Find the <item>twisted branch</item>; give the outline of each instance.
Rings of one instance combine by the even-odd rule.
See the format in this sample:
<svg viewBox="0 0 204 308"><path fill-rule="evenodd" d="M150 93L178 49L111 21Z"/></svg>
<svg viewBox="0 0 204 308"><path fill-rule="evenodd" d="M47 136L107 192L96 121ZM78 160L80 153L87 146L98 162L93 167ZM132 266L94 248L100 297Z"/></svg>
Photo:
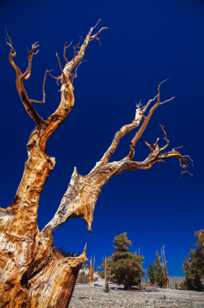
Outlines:
<svg viewBox="0 0 204 308"><path fill-rule="evenodd" d="M99 39L99 35L108 28L104 27L100 27L97 31L100 21L98 21L95 26L91 27L78 50L71 60L69 62L67 55L67 50L71 44L65 43L64 48L63 55L65 62L65 66L62 65L58 54L56 54L60 71L60 75L56 79L61 83L60 90L61 96L60 101L55 111L49 116L47 120L44 120L33 107L33 103L45 103L46 94L45 90L45 86L48 73L52 76L48 70L45 73L42 85L42 100L31 99L28 94L23 81L30 79L32 72L32 65L34 56L38 54L39 50L39 43L35 41L28 53L28 61L26 69L22 72L20 68L15 61L16 55L16 51L12 42L11 38L7 33L7 44L10 48L9 57L9 62L16 74L16 85L17 91L25 109L30 118L35 122L38 127L43 128L40 140L40 148L44 151L49 138L70 113L75 103L73 81L76 76L76 71L78 67L82 62L89 44L91 42Z"/></svg>
<svg viewBox="0 0 204 308"><path fill-rule="evenodd" d="M70 44L69 45L65 43L64 47L63 56L66 62L64 66L61 70L60 74L57 78L61 85L60 90L61 95L59 104L55 111L48 117L47 122L47 126L45 129L41 139L41 149L45 149L48 138L52 135L70 113L75 103L74 90L73 82L74 78L73 78L76 74L76 70L83 60L87 49L89 45L93 40L97 39L101 32L108 28L102 26L98 31L94 32L98 26L98 22L94 27L91 28L86 36L83 41L79 49L69 62L66 52ZM61 68L61 61L60 66Z"/></svg>
<svg viewBox="0 0 204 308"><path fill-rule="evenodd" d="M46 124L44 120L43 119L34 108L32 104L34 102L36 102L36 100L30 99L26 90L24 83L24 81L30 78L32 70L32 64L33 58L38 52L39 45L38 43L34 43L31 48L31 49L28 54L28 62L27 67L23 73L20 68L16 63L15 61L16 55L16 51L14 47L11 39L9 35L7 35L7 45L8 45L10 49L9 56L9 62L16 74L16 88L23 105L25 110L29 116L36 124L36 125L41 127L45 125Z"/></svg>
<svg viewBox="0 0 204 308"><path fill-rule="evenodd" d="M173 97L161 102L160 95L160 87L162 83L160 83L158 87L157 95L149 100L144 106L137 105L134 119L129 123L121 127L119 131L116 133L110 145L102 157L87 175L81 176L75 167L68 187L62 198L57 211L54 216L45 227L44 231L48 228L51 232L61 224L73 217L82 217L87 223L89 231L91 229L95 207L97 201L100 193L103 187L110 179L112 177L126 171L147 170L151 168L157 163L163 162L171 158L175 158L179 161L182 172L188 172L188 168L191 161L190 157L181 153L177 148L167 150L170 144L170 140L164 126L160 125L163 135L164 144L160 145L160 138L157 138L153 144L144 141L150 151L146 158L141 161L134 160L135 147L141 138L153 115L157 108L167 102L172 101ZM120 142L127 134L135 129L138 129L131 141L130 148L128 155L117 161L110 161L110 159L117 149ZM144 114L148 111L147 115Z"/></svg>
<svg viewBox="0 0 204 308"><path fill-rule="evenodd" d="M117 132L116 133L113 139L111 144L100 160L99 164L104 164L108 162L117 149L120 142L124 137L135 129L139 127L138 131L136 131L135 135L132 139L130 145L130 149L128 155L128 159L133 159L135 154L135 148L137 144L143 135L143 134L149 123L154 113L159 106L171 101L175 98L173 97L161 102L160 95L160 91L161 85L167 80L164 80L159 84L157 89L157 93L153 98L149 99L145 105L143 106L137 105L134 119L129 123L121 127L119 131ZM145 114L153 102L153 105L149 111L147 115L145 115Z"/></svg>
<svg viewBox="0 0 204 308"><path fill-rule="evenodd" d="M192 161L191 157L188 155L184 155L178 150L180 147L170 149L170 150L165 152L165 150L169 147L170 143L170 139L169 138L166 130L163 125L160 125L163 133L164 146L159 144L160 138L158 137L155 142L156 143L151 144L146 141L145 140L145 145L149 148L150 152L147 156L143 161L133 161L135 160L129 158L129 156L128 156L119 162L121 162L120 168L117 170L116 174L118 174L124 171L131 170L146 170L151 168L157 163L163 162L167 159L171 158L175 158L179 161L181 169L182 169L182 173L187 173L191 174L189 171L189 166Z"/></svg>
<svg viewBox="0 0 204 308"><path fill-rule="evenodd" d="M144 120L141 125L139 129L135 134L135 135L132 139L130 144L130 148L128 156L131 160L132 159L134 158L136 146L142 137L152 117L159 106L164 104L165 103L170 102L175 98L173 97L172 97L164 101L161 101L161 95L160 91L161 89L161 85L167 80L165 80L160 83L159 84L157 90L156 100L155 102L149 111L147 115L148 116L144 116ZM151 103L148 103L148 106L144 106L146 107L145 109L147 110Z"/></svg>

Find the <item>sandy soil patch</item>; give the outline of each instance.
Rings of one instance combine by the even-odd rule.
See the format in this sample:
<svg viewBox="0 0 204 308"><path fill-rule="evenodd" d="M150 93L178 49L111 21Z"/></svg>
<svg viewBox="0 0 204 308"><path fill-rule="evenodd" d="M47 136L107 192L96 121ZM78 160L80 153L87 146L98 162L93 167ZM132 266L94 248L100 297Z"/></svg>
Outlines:
<svg viewBox="0 0 204 308"><path fill-rule="evenodd" d="M102 287L96 287L84 285L77 285L74 292L70 307L73 308L117 308L121 307L134 308L204 308L204 292L186 291L167 289L153 289L146 291L139 291L135 290L131 291L117 290L112 290L108 293L104 293Z"/></svg>

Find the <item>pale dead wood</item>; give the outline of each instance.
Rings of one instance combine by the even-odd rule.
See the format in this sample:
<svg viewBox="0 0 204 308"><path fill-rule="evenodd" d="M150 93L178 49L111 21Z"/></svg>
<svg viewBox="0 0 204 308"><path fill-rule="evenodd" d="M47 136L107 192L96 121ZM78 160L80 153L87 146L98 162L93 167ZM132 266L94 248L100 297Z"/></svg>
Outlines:
<svg viewBox="0 0 204 308"><path fill-rule="evenodd" d="M53 230L61 224L68 220L69 218L77 216L82 218L87 222L89 231L91 229L95 206L103 186L105 185L112 176L121 174L121 173L126 171L145 170L152 168L157 163L162 162L170 158L176 158L180 163L183 172L187 170L191 160L189 156L182 154L178 149L173 148L165 152L165 150L170 146L170 141L165 128L161 124L161 129L163 133L164 145L159 145L160 139L158 137L153 145L145 141L146 144L150 151L147 157L142 161L138 161L134 160L135 148L138 143L141 139L152 117L159 106L172 101L175 97L162 101L161 102L160 93L161 82L158 86L157 91L157 95L151 99L143 106L136 106L136 110L134 118L130 123L123 125L115 135L110 145L100 160L96 164L92 170L85 176L81 176L75 167L71 179L67 189L60 203L57 211L54 216L45 227L45 231L48 229ZM118 161L109 161L117 149L120 142L126 135L134 130L136 128L136 132L130 143L130 149L128 155Z"/></svg>
<svg viewBox="0 0 204 308"><path fill-rule="evenodd" d="M46 145L49 138L67 117L74 106L74 90L73 83L75 71L82 61L88 46L90 42L97 39L99 34L105 29L93 27L88 33L77 52L70 61L65 57L66 62L57 78L61 84L60 91L60 101L54 113L45 120L37 112L34 107L34 103L45 103L45 84L47 75L51 72L46 70L42 84L42 91L43 93L41 101L31 99L26 90L25 83L31 76L34 56L38 53L39 47L39 43L34 43L28 53L28 57L26 69L23 72L16 62L16 51L10 37L7 38L7 44L9 47L9 63L14 70L16 75L16 88L26 112L36 125L30 136L27 144L28 156L20 183L13 203L7 209L0 209L0 306L16 308L25 307L33 308L60 307L65 308L69 303L76 281L77 275L82 263L86 261L86 248L79 257L67 257L56 251L53 245L52 235L49 230L43 231L39 231L37 223L40 197L47 179L55 164L55 159L46 153Z"/></svg>
<svg viewBox="0 0 204 308"><path fill-rule="evenodd" d="M11 39L8 35L8 39L7 44L8 45L10 49L9 56L9 62L16 74L16 88L25 110L30 117L35 123L37 125L41 127L46 123L34 108L32 104L32 99L30 99L26 90L24 83L24 81L30 78L32 70L32 64L33 58L36 54L37 56L39 46L38 43L34 43L31 48L31 49L28 54L28 62L27 67L23 73L15 61L16 56L16 52Z"/></svg>
<svg viewBox="0 0 204 308"><path fill-rule="evenodd" d="M74 91L73 81L78 67L82 62L84 58L86 50L91 42L97 39L102 32L108 28L102 26L98 31L94 32L98 26L98 22L94 27L91 28L82 43L79 49L74 56L69 62L66 54L67 50L70 45L65 44L64 49L64 58L66 62L58 78L61 84L60 89L60 101L55 111L48 117L47 122L47 126L44 131L43 135L41 139L41 148L44 149L46 145L48 139L56 130L64 120L68 116L75 104Z"/></svg>

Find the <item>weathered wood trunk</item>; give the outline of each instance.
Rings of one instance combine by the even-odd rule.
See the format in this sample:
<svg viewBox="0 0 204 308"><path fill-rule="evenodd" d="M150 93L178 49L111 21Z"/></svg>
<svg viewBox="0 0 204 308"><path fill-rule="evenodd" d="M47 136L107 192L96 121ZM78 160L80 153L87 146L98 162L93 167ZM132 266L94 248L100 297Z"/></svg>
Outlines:
<svg viewBox="0 0 204 308"><path fill-rule="evenodd" d="M81 256L70 258L62 255L54 249L52 241L52 233L49 229L39 232L37 225L37 212L41 193L48 176L55 164L55 160L47 155L39 148L40 133L40 129L35 129L30 138L28 144L28 157L22 179L16 194L16 197L12 205L6 209L0 209L0 307L67 307L71 297L77 276L78 271L81 265L87 258L83 252Z"/></svg>
<svg viewBox="0 0 204 308"><path fill-rule="evenodd" d="M169 145L169 141L166 131L162 128L165 145L159 146L159 137L154 144L146 143L150 152L143 161L134 161L135 149L157 108L172 99L161 102L160 97L160 84L156 96L148 101L144 106L137 106L135 116L131 122L121 127L114 137L110 145L102 157L88 174L83 176L74 168L69 185L54 216L40 232L37 223L38 210L41 193L48 177L55 165L55 158L47 156L46 147L48 140L70 113L74 105L74 92L73 81L76 75L76 70L84 58L85 52L90 42L97 39L104 27L100 28L98 32L94 33L96 27L92 27L86 36L83 42L69 62L66 56L66 50L69 46L64 46L64 53L65 65L57 78L61 85L60 90L60 101L54 113L44 120L33 107L34 100L30 99L23 82L31 77L33 56L37 54L38 44L34 43L28 54L28 64L26 69L23 73L15 62L16 52L9 37L8 45L10 48L9 61L16 74L16 88L26 112L34 122L36 126L27 143L28 158L25 164L24 172L13 203L7 209L0 208L0 307L21 308L34 308L68 307L80 267L86 259L86 249L77 257L65 257L54 248L52 236L54 229L72 217L80 217L86 221L90 231L91 229L96 202L103 187L111 177L128 170L146 170L152 168L154 164L170 158L175 158L179 160L182 168L187 168L189 156L184 156L176 149L165 151ZM121 139L134 130L136 131L125 157L118 161L110 161L117 149Z"/></svg>
<svg viewBox="0 0 204 308"><path fill-rule="evenodd" d="M61 84L60 91L60 101L54 113L44 120L33 107L34 100L30 99L25 87L24 81L30 78L32 71L32 63L34 55L38 52L39 45L35 42L28 54L28 64L26 69L23 73L15 61L16 53L15 49L9 36L8 39L8 45L10 49L9 58L9 62L16 74L16 88L25 110L36 125L28 141L27 147L28 153L28 158L25 164L24 172L13 203L7 209L0 209L0 307L67 307L71 297L75 284L78 272L82 264L86 259L85 250L79 257L65 257L55 250L53 246L52 235L53 230L49 228L39 231L37 224L37 219L40 196L46 181L51 171L55 165L55 159L47 155L46 151L46 147L48 140L70 113L74 105L74 92L73 81L76 69L81 62L90 41L95 39L93 32L95 28L92 28L87 35L78 51L69 62L66 57L66 45L65 48L64 57L66 61L63 70L57 78Z"/></svg>

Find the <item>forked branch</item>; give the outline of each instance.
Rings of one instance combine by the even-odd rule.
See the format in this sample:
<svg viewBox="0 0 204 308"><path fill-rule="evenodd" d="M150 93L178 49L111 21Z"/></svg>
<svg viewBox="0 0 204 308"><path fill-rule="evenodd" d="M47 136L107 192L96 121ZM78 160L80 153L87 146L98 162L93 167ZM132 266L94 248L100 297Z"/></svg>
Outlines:
<svg viewBox="0 0 204 308"><path fill-rule="evenodd" d="M24 82L30 78L32 73L33 57L39 53L39 42L34 43L28 53L27 67L23 72L15 61L16 57L16 51L12 42L11 38L7 33L7 44L10 48L9 57L9 62L16 74L16 88L23 105L27 113L37 126L41 128L40 148L44 151L49 138L56 130L65 119L71 111L75 103L73 81L76 75L76 71L78 67L82 62L84 58L86 50L91 42L94 40L99 40L99 36L107 27L99 27L100 20L94 27L91 27L88 33L74 55L69 62L67 55L67 50L70 46L70 44L65 44L63 55L66 64L62 66L58 56L57 56L60 69L60 75L56 78L60 83L60 101L55 111L45 120L40 116L33 106L33 103L45 103L46 94L45 89L46 79L50 71L46 71L43 79L42 88L42 100L31 99L28 94L25 87Z"/></svg>
<svg viewBox="0 0 204 308"><path fill-rule="evenodd" d="M84 58L87 49L90 43L94 40L98 39L99 35L107 28L102 26L97 32L98 23L93 27L91 28L78 49L74 55L72 59L68 60L67 49L72 45L65 43L64 48L63 55L65 62L64 67L60 69L60 74L57 78L61 85L60 88L60 101L54 113L49 116L47 120L47 126L41 139L41 148L44 149L46 145L48 139L56 130L69 114L71 111L75 103L74 90L73 81L76 74L76 71L78 67L82 62ZM60 64L61 67L61 61Z"/></svg>
<svg viewBox="0 0 204 308"><path fill-rule="evenodd" d="M159 137L157 137L155 142L152 144L146 141L144 142L150 151L146 158L142 161L137 161L133 160L133 156L130 156L130 154L119 162L122 164L116 173L117 175L123 171L142 169L144 170L152 168L154 164L162 162L170 158L175 158L179 161L182 172L186 172L190 174L189 169L189 164L193 162L189 155L184 155L178 150L182 147L173 148L167 151L164 151L169 148L170 144L170 140L168 136L167 132L164 126L160 125L163 135L163 140L164 142L161 146ZM135 143L131 141L131 147L137 144L144 132L144 125L146 129L146 117L138 131L135 135L137 138L138 134L140 138L138 139L134 137L133 140L137 142ZM157 100L151 109L147 117L149 121L153 114L151 113L152 109L158 104ZM135 150L133 147L133 151ZM160 103L163 104L163 102ZM168 101L170 100L165 100Z"/></svg>
<svg viewBox="0 0 204 308"><path fill-rule="evenodd" d="M141 139L154 113L159 106L170 101L172 101L173 97L161 102L160 95L161 82L158 87L157 95L151 99L143 106L137 105L135 115L131 122L121 127L119 131L115 135L111 144L100 160L96 164L92 170L87 175L81 176L75 167L68 187L61 201L58 209L51 221L46 225L44 230L48 229L52 232L55 228L69 219L76 216L83 218L87 223L89 231L91 228L95 206L102 188L112 176L121 174L123 171L146 170L151 168L156 164L164 161L170 158L176 158L180 163L181 170L186 172L191 161L190 157L181 153L177 148L168 149L170 142L166 129L162 125L161 128L163 135L163 144L160 145L160 138L157 138L153 144L146 142L145 143L150 151L146 158L141 161L134 160L135 147ZM117 161L109 161L117 149L120 142L126 135L134 130L136 129L135 135L131 141L128 155Z"/></svg>
<svg viewBox="0 0 204 308"><path fill-rule="evenodd" d="M142 137L152 117L159 106L164 104L165 103L170 102L175 98L173 97L172 97L164 101L161 101L161 85L167 80L164 80L158 85L156 98L155 101L146 116L144 114L144 119L141 125L137 132L136 130L135 136L132 139L130 144L130 148L128 156L131 160L132 159L134 158L136 146ZM153 101L151 99L146 105L144 109L147 110Z"/></svg>
<svg viewBox="0 0 204 308"><path fill-rule="evenodd" d="M16 55L16 51L12 42L11 38L7 35L8 40L7 41L7 45L8 45L10 49L9 56L9 62L16 74L16 88L25 110L30 117L36 124L36 125L41 127L46 124L45 123L45 122L42 118L34 108L32 104L32 103L36 101L31 99L30 98L26 90L24 83L24 81L30 78L32 70L32 64L33 58L38 52L39 45L36 43L33 44L31 49L28 53L28 62L27 67L23 73L20 68L16 63L15 61Z"/></svg>
<svg viewBox="0 0 204 308"><path fill-rule="evenodd" d="M102 157L100 161L101 164L107 163L115 152L120 142L127 134L131 132L135 129L138 128L136 131L135 135L132 139L130 145L130 149L128 155L128 159L133 159L135 154L135 148L137 144L143 135L152 117L159 106L171 101L175 98L173 97L172 97L164 101L161 101L160 94L160 90L161 86L166 80L161 82L158 86L157 90L157 94L152 98L148 100L146 104L142 107L140 104L136 106L136 110L134 119L129 123L121 127L121 128L115 135L111 144L107 150ZM149 112L148 110L152 104L151 110L150 108ZM146 115L147 110L148 114Z"/></svg>
<svg viewBox="0 0 204 308"><path fill-rule="evenodd" d="M32 67L33 57L39 53L39 47L40 47L38 42L34 42L36 43L33 43L31 48L28 53L28 62L27 67L22 75L22 79L25 80L29 79L31 75L32 71Z"/></svg>

